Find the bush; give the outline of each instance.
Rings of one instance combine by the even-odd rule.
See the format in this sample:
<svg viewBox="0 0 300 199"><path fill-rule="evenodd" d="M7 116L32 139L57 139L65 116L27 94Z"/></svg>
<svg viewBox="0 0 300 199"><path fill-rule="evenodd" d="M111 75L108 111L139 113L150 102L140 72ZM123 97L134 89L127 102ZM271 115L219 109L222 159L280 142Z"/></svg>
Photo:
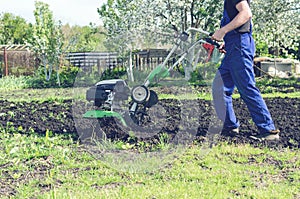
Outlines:
<svg viewBox="0 0 300 199"><path fill-rule="evenodd" d="M59 85L57 77L57 72L55 71L53 71L49 80L47 81L45 78L44 70L45 69L41 68L37 70L35 75L30 78L28 83L30 88L48 88L65 87L69 87L73 86L75 79L79 70L79 68L78 67L70 66L68 67L64 66L62 67L61 67L59 75L60 81L60 85Z"/></svg>
<svg viewBox="0 0 300 199"><path fill-rule="evenodd" d="M60 82L62 87L69 87L73 86L78 73L81 70L77 67L73 66L68 66L70 67L63 66L60 73Z"/></svg>
<svg viewBox="0 0 300 199"><path fill-rule="evenodd" d="M261 41L262 42L256 42L256 52L257 56L270 56L269 53L268 46L265 42Z"/></svg>
<svg viewBox="0 0 300 199"><path fill-rule="evenodd" d="M190 83L195 84L199 84L201 85L206 84L212 81L214 77L218 67L219 67L219 65L214 63L208 62L209 63L204 63L198 64L195 70L191 73L191 77L189 81Z"/></svg>
<svg viewBox="0 0 300 199"><path fill-rule="evenodd" d="M54 70L49 81L46 81L44 72L43 68L41 68L37 71L35 75L31 76L18 76L20 77L12 76L6 76L0 79L0 87L1 89L12 90L20 89L33 88L48 88L65 87L69 87L73 86L76 77L79 70L79 68L77 67L62 67L59 75L60 79L60 85L58 84L57 79L57 74Z"/></svg>
<svg viewBox="0 0 300 199"><path fill-rule="evenodd" d="M5 90L9 90L24 89L29 87L30 83L30 77L24 76L17 77L15 76L5 76L1 78L0 79L0 88Z"/></svg>
<svg viewBox="0 0 300 199"><path fill-rule="evenodd" d="M118 66L111 69L108 69L103 72L100 79L102 80L113 79L118 79L125 75L126 75L127 71L126 67L122 66Z"/></svg>

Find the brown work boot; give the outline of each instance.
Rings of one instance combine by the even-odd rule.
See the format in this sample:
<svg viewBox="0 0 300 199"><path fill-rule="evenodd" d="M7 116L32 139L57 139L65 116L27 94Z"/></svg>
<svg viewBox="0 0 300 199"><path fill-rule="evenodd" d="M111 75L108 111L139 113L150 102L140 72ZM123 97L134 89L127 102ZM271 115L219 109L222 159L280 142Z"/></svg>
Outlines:
<svg viewBox="0 0 300 199"><path fill-rule="evenodd" d="M276 129L277 130L271 130L265 133L260 134L256 136L250 136L250 138L255 140L262 141L273 141L278 140L280 139L279 132L280 134L280 130Z"/></svg>

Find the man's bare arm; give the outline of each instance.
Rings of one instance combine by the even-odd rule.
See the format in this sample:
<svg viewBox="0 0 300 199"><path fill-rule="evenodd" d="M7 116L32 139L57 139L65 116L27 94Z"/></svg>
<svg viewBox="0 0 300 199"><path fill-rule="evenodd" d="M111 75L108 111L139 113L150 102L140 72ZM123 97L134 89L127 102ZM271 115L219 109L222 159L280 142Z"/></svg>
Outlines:
<svg viewBox="0 0 300 199"><path fill-rule="evenodd" d="M222 41L224 37L226 34L227 33L241 26L251 19L252 15L252 13L247 1L240 1L236 6L236 7L239 12L233 20L229 23L215 32L212 36L212 39L219 41Z"/></svg>

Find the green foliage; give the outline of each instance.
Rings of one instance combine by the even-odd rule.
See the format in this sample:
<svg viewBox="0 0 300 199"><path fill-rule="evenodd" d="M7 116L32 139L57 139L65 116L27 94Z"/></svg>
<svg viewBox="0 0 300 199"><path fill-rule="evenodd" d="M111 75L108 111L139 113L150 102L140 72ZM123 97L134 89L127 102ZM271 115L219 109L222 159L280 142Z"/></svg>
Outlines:
<svg viewBox="0 0 300 199"><path fill-rule="evenodd" d="M183 0L177 1L173 0L169 1L151 0L135 0L131 1L123 0L110 0L100 8L98 8L98 12L102 20L107 31L108 41L111 48L123 53L129 49L134 50L138 48L150 48L159 44L163 44L173 42L174 34L179 33L173 29L176 26L179 32L183 31L190 27L202 28L208 31L212 31L218 26L221 15L222 7L218 0L194 1L189 1Z"/></svg>
<svg viewBox="0 0 300 199"><path fill-rule="evenodd" d="M165 1L135 0L131 1L123 0L119 1L111 0L97 10L102 20L107 31L108 41L109 47L120 52L123 52L129 49L133 50L137 48L149 48L149 43L160 44L169 43L173 38L174 33L171 27L176 26L179 32L185 30L189 27L197 27L212 32L218 28L222 13L222 3L217 0L187 1L177 1L173 0L169 1ZM287 56L288 53L299 56L299 28L300 24L299 5L299 0L274 0L268 1L258 0L251 3L252 13L253 11L254 30L257 46L257 51L258 55L266 55L270 54L278 56Z"/></svg>
<svg viewBox="0 0 300 199"><path fill-rule="evenodd" d="M37 89L33 89L29 88L25 89L5 89L0 88L1 95L0 98L2 100L6 100L12 102L37 102L42 103L46 101L48 102L63 103L67 101L65 100L80 99L85 100L85 96L86 90L85 88L76 88L73 87L69 88L55 88Z"/></svg>
<svg viewBox="0 0 300 199"><path fill-rule="evenodd" d="M60 76L60 83L59 85L56 78L57 72L58 71L54 71L51 75L52 75L50 79L47 82L44 77L44 69L42 68L39 69L34 76L31 77L29 81L28 88L47 88L66 87L72 87L76 78L78 71L79 73L79 69L78 67L68 66L70 67L62 66L60 70L58 75Z"/></svg>
<svg viewBox="0 0 300 199"><path fill-rule="evenodd" d="M108 49L111 50L120 52L122 54L126 54L128 49L135 49L141 46L139 44L145 43L143 38L140 27L147 23L137 12L141 11L141 7L144 7L144 4L141 3L140 0L135 1L121 0L110 0L105 4L98 8L98 12L104 24L105 29L107 30L107 34L108 38L105 44ZM140 36L139 42L134 41ZM148 10L144 10L145 13L149 13Z"/></svg>
<svg viewBox="0 0 300 199"><path fill-rule="evenodd" d="M72 87L74 85L74 81L76 80L77 75L80 70L78 67L72 66L67 66L69 67L64 66L62 68L61 66L60 72L59 74L61 83L61 87Z"/></svg>
<svg viewBox="0 0 300 199"><path fill-rule="evenodd" d="M205 85L210 82L211 82L214 77L216 72L219 65L211 62L207 62L209 63L204 63L198 64L195 70L191 73L191 77L189 81L190 83L200 85Z"/></svg>
<svg viewBox="0 0 300 199"><path fill-rule="evenodd" d="M58 85L56 81L55 75L56 75L55 73L51 73L51 76L49 76L49 80L46 80L45 78L44 69L40 67L36 72L34 76L31 77L27 88L46 88L57 87Z"/></svg>
<svg viewBox="0 0 300 199"><path fill-rule="evenodd" d="M117 66L112 69L108 69L104 71L101 75L101 80L114 79L122 79L123 76L127 74L127 72L126 67L121 66Z"/></svg>
<svg viewBox="0 0 300 199"><path fill-rule="evenodd" d="M46 81L49 81L52 76L53 67L56 66L56 73L58 73L59 69L60 58L62 55L62 50L63 42L61 28L61 24L54 21L52 11L49 10L49 5L43 2L35 1L35 8L34 12L36 23L33 29L33 34L32 38L28 41L31 45L32 50L33 50L41 61L41 65L44 69L44 73ZM58 86L60 83L59 74L56 75Z"/></svg>
<svg viewBox="0 0 300 199"><path fill-rule="evenodd" d="M253 13L254 29L256 36L258 42L267 44L271 54L278 56L287 56L288 49L295 49L299 47L299 43L300 39L299 34L300 19L299 8L300 0L276 0L268 1L258 0L251 3Z"/></svg>
<svg viewBox="0 0 300 199"><path fill-rule="evenodd" d="M57 82L56 75L57 75L55 70L51 75L53 75L52 76L49 81L45 80L44 75L44 69L42 68L36 71L35 75L31 76L22 76L18 77L12 76L6 76L0 79L0 88L4 90L14 90L18 89L35 88L47 88L68 87L72 87L74 84L76 78L79 71L79 67L71 67L73 66L68 67L62 66L59 72L60 80L60 86Z"/></svg>
<svg viewBox="0 0 300 199"><path fill-rule="evenodd" d="M0 140L5 139L4 143L1 144L5 144L2 155L4 154L4 157L15 159L27 159L29 160L33 158L37 158L47 156L51 154L56 147L61 146L65 146L73 144L73 140L64 135L59 135L53 136L51 131L47 130L45 136L40 136L36 135L33 129L28 132L22 132L23 130L22 125L17 129L12 128L8 126L4 128L0 126L1 137L0 135ZM59 160L57 159L58 163L66 157L64 156ZM26 133L25 135L19 134L18 131L22 133ZM55 153L59 152L57 149Z"/></svg>
<svg viewBox="0 0 300 199"><path fill-rule="evenodd" d="M0 44L25 44L27 39L31 36L31 28L32 30L31 24L27 24L25 19L21 17L13 15L14 14L8 13L2 13L4 14L0 14Z"/></svg>
<svg viewBox="0 0 300 199"><path fill-rule="evenodd" d="M64 51L72 52L76 52L97 51L105 51L107 50L104 45L105 35L104 36L105 31L101 26L97 27L92 24L88 26L80 27L82 26L73 26L71 27L67 24L60 27L62 28L62 32L64 36Z"/></svg>
<svg viewBox="0 0 300 199"><path fill-rule="evenodd" d="M287 79L275 78L266 78L258 79L256 83L256 84L260 89L262 93L274 93L278 92L285 93L292 93L298 90L296 89L299 88L300 88L300 83L299 79L295 77L292 77Z"/></svg>
<svg viewBox="0 0 300 199"><path fill-rule="evenodd" d="M141 71L137 69L133 69L133 72L134 82L131 82L135 84L140 84L144 82L148 75L150 74L151 70L149 70Z"/></svg>
<svg viewBox="0 0 300 199"><path fill-rule="evenodd" d="M284 86L293 86L297 85L300 86L300 83L299 78L293 77L285 79L279 78L264 78L257 80L256 84L257 83L258 85L262 85L279 86L277 87Z"/></svg>
<svg viewBox="0 0 300 199"><path fill-rule="evenodd" d="M6 90L8 91L13 90L29 88L28 87L30 81L30 77L26 76L22 76L18 77L14 76L5 76L1 78L0 79L0 86L1 90Z"/></svg>
<svg viewBox="0 0 300 199"><path fill-rule="evenodd" d="M256 55L259 56L270 56L268 46L266 42L258 39L257 40L255 35L254 38L255 40L256 38Z"/></svg>

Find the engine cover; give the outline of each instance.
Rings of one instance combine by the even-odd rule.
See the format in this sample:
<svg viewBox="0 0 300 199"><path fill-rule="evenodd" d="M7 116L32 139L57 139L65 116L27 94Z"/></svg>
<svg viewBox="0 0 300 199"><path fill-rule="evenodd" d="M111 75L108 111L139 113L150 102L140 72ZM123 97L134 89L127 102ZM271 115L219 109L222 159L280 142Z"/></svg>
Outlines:
<svg viewBox="0 0 300 199"><path fill-rule="evenodd" d="M129 95L129 89L125 81L121 79L113 79L109 80L104 80L97 83L86 91L86 99L89 101L94 101L94 105L99 107L106 103L110 104L111 106L111 101L115 98L118 100L127 100Z"/></svg>

